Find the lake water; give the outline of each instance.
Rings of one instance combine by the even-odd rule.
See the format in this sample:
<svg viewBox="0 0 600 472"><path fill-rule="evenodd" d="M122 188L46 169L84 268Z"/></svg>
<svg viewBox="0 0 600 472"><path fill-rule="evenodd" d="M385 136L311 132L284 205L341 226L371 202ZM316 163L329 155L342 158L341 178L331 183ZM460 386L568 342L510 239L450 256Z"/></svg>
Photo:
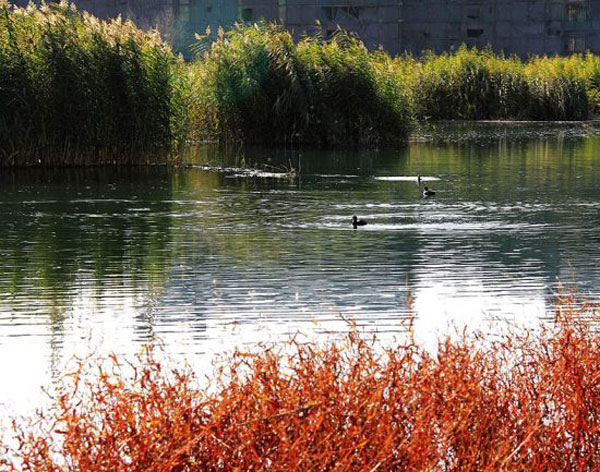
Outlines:
<svg viewBox="0 0 600 472"><path fill-rule="evenodd" d="M93 351L131 354L155 338L176 358L184 356L202 369L214 355L237 346L250 349L259 340L277 341L299 332L328 338L348 330L348 319L388 341L403 335L412 322L417 338L428 343L451 324L489 327L501 320L530 323L544 319L559 281L577 284L582 292L596 297L600 290L600 139L591 125L502 125L440 125L420 131L405 149L379 152L194 148L186 153L187 168L0 170L0 219L0 410L20 411L38 400L40 387L60 374L66 359ZM299 167L300 176L279 178L218 172L214 166L259 168L270 171ZM415 181L420 174L438 194L425 200ZM355 214L370 224L353 231L350 219ZM413 317L407 299L413 298Z"/></svg>

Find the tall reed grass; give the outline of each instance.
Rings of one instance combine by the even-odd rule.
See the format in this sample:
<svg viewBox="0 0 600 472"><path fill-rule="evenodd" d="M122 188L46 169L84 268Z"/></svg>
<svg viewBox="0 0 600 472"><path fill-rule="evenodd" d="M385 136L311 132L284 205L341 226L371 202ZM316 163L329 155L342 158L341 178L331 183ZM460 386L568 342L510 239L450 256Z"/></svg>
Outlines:
<svg viewBox="0 0 600 472"><path fill-rule="evenodd" d="M396 80L391 60L386 54L369 52L361 41L340 30L328 42L318 36L304 38L296 44L290 33L278 25L261 22L253 25L236 25L231 31L219 33L219 37L192 66L193 88L198 91L193 124L201 133L220 140L259 143L307 143L324 145L339 144L360 144L364 145L397 143L406 140L410 115L402 84Z"/></svg>
<svg viewBox="0 0 600 472"><path fill-rule="evenodd" d="M414 120L583 120L600 110L600 59L592 54L557 57L535 57L527 61L465 46L452 53L437 55L428 52L419 58L408 55L392 58L382 51L369 52L359 40L341 31L327 41L318 36L305 38L295 44L289 33L275 24L260 23L253 25L237 25L232 31L220 32L218 40L190 67L195 96L192 102L193 126L200 137L228 141L274 143L364 144L401 142L406 136L407 126Z"/></svg>
<svg viewBox="0 0 600 472"><path fill-rule="evenodd" d="M251 25L236 24L230 31L220 31L216 41L210 45L200 40L198 59L189 65L175 56L156 31L141 32L132 22L119 20L101 21L65 2L18 7L0 0L0 166L89 164L110 162L141 163L165 159L162 151L170 151L189 140L274 144L354 145L375 146L405 142L412 120L466 119L581 120L600 110L600 58L591 54L561 57L537 57L527 61L461 46L454 54L392 57L381 51L368 51L360 40L341 30L327 40L318 35L296 41L279 25L262 22Z"/></svg>
<svg viewBox="0 0 600 472"><path fill-rule="evenodd" d="M17 8L4 0L0 0L0 165L46 164L51 165L103 162L118 159L122 162L146 162L159 150L170 148L184 137L186 114L177 86L178 61L156 31L142 32L132 22L120 20L101 21L65 2Z"/></svg>
<svg viewBox="0 0 600 472"><path fill-rule="evenodd" d="M398 71L398 80L404 81L409 92L415 116L419 119L454 119L471 120L494 119L533 120L584 120L594 109L598 94L598 83L595 56L573 56L569 58L553 57L536 57L524 63L520 58L494 54L491 50L480 50L463 46L455 52L440 55L426 54L419 60L407 55L394 60Z"/></svg>
<svg viewBox="0 0 600 472"><path fill-rule="evenodd" d="M6 444L0 458L1 471L215 471L400 471L596 471L600 465L600 337L593 327L598 321L598 307L574 308L568 303L555 309L556 328L536 334L517 332L495 338L473 337L441 340L434 354L411 342L384 350L352 332L346 342L322 345L292 341L292 351L273 348L259 354L238 353L216 373L211 384L198 387L190 370L182 369L168 370L151 351L129 366L113 355L111 364L82 363L63 383L50 410L38 412L31 423L16 421L12 447Z"/></svg>

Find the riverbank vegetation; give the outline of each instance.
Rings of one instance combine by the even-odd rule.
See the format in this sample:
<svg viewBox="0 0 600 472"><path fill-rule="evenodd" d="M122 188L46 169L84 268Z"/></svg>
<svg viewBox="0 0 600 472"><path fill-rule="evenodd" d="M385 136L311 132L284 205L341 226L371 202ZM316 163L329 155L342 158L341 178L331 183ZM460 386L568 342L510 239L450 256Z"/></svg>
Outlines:
<svg viewBox="0 0 600 472"><path fill-rule="evenodd" d="M555 57L536 57L524 62L520 58L494 54L491 50L469 49L463 46L451 54L426 54L420 58L405 55L394 60L398 75L398 80L404 83L414 116L420 120L584 120L597 108L600 73L600 58L592 55L574 55L567 58Z"/></svg>
<svg viewBox="0 0 600 472"><path fill-rule="evenodd" d="M317 35L296 40L279 25L264 23L236 26L229 31L220 31L214 43L201 36L195 47L196 59L189 64L177 57L156 31L141 32L132 22L120 20L101 21L67 3L34 5L22 9L0 0L0 165L66 165L162 162L185 142L210 140L246 143L380 146L405 142L410 124L416 120L585 120L600 108L600 57L590 54L561 57L536 57L526 61L464 46L451 54L391 57L382 51L368 51L358 39L340 30L327 39Z"/></svg>
<svg viewBox="0 0 600 472"><path fill-rule="evenodd" d="M142 32L133 23L119 20L101 21L86 13L81 13L68 3L33 5L20 9L0 0L0 161L2 165L40 165L94 164L117 161L121 163L145 163L154 161L158 150L169 149L184 139L186 114L179 91L180 77L185 74L182 65L156 32Z"/></svg>
<svg viewBox="0 0 600 472"><path fill-rule="evenodd" d="M534 334L515 330L509 334L487 337L474 335L442 340L433 353L412 342L386 349L352 332L346 340L324 346L292 340L286 348L271 347L259 353L238 352L218 369L210 384L199 386L189 369L168 370L150 350L132 365L113 355L111 362L82 362L74 372L66 376L50 410L42 411L30 422L16 420L13 440L0 455L0 471L173 471L330 470L343 471L442 470L446 471L597 470L600 465L600 382L600 338L595 328L599 314L597 306L573 307L572 300L563 300L549 316L554 318L553 326Z"/></svg>
<svg viewBox="0 0 600 472"><path fill-rule="evenodd" d="M359 40L341 30L327 42L318 37L307 37L295 43L290 33L278 25L262 23L254 26L236 25L232 30L222 33L192 66L193 90L198 91L194 103L197 107L192 126L202 136L211 136L219 140L266 143L306 143L324 145L375 145L405 142L411 117L402 84L397 79L391 59L387 54L369 52Z"/></svg>

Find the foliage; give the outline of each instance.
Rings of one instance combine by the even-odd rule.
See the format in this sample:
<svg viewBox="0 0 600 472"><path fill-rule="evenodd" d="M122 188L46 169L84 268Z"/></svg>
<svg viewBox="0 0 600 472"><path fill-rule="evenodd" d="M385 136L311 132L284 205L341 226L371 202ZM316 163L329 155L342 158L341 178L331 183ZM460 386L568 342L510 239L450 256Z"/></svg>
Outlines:
<svg viewBox="0 0 600 472"><path fill-rule="evenodd" d="M0 165L27 164L78 164L80 160L104 162L117 158L134 162L146 162L157 149L169 148L182 138L186 119L175 85L176 58L156 31L142 32L132 22L120 20L101 21L67 3L33 5L21 9L1 0L0 7Z"/></svg>
<svg viewBox="0 0 600 472"><path fill-rule="evenodd" d="M15 422L14 446L6 446L0 461L1 470L50 471L76 470L97 471L178 471L327 470L345 471L440 470L449 471L597 470L600 465L600 366L600 338L590 322L598 317L597 306L574 307L573 300L563 300L554 313L556 328L535 334L517 331L496 338L468 337L441 340L434 354L412 343L384 350L352 332L345 343L321 345L291 341L291 349L270 348L259 354L238 352L226 366L217 371L213 384L199 389L189 369L166 370L151 350L130 366L113 355L111 366L84 362L64 380L52 410L38 413L33 423Z"/></svg>
<svg viewBox="0 0 600 472"><path fill-rule="evenodd" d="M192 67L194 89L201 90L196 103L198 109L192 121L200 134L211 135L218 140L269 143L358 144L398 143L405 140L410 117L401 84L395 80L389 57L384 54L370 53L359 40L340 30L327 42L319 36L305 38L296 44L291 35L280 26L262 22L254 25L237 24L231 31L220 33L218 38Z"/></svg>
<svg viewBox="0 0 600 472"><path fill-rule="evenodd" d="M600 58L591 54L566 57L535 57L527 61L462 46L456 52L438 55L428 53L419 58L404 56L392 59L382 51L369 52L359 39L339 29L329 40L317 35L296 40L279 25L262 22L249 25L237 24L229 31L220 30L216 42L208 44L209 33L195 46L200 55L191 65L177 58L156 31L141 32L132 22L120 20L101 21L65 2L18 7L0 0L0 166L21 165L68 165L107 163L146 163L164 160L162 149L170 152L188 140L275 144L299 144L375 146L404 143L412 120L468 119L581 120L600 110Z"/></svg>
<svg viewBox="0 0 600 472"><path fill-rule="evenodd" d="M461 119L472 120L495 119L538 120L580 120L587 119L589 99L597 96L597 83L590 76L598 73L589 69L590 63L595 61L591 57L574 56L570 58L550 57L536 57L525 63L518 58L495 54L489 49L480 50L463 46L455 52L438 55L427 53L419 61L410 56L399 57L395 61L400 81L406 82L416 116L420 119ZM577 73L564 66L567 61Z"/></svg>
<svg viewBox="0 0 600 472"><path fill-rule="evenodd" d="M407 55L392 59L383 51L369 52L359 40L340 30L328 41L319 36L307 37L295 44L289 33L275 24L259 23L252 25L238 25L231 31L221 33L212 47L198 47L204 52L192 67L193 87L196 93L192 123L199 137L227 141L274 143L310 143L327 144L356 143L365 144L399 142L405 138L407 125L414 118L421 120L459 119L464 120L502 119L523 120L583 120L600 108L600 59L591 54L562 57L534 57L527 61L494 53L489 49L480 50L463 46L454 52L438 55L426 52L420 59Z"/></svg>
<svg viewBox="0 0 600 472"><path fill-rule="evenodd" d="M536 80L537 84L545 82L557 85L544 96L546 103L554 101L567 115L585 117L588 113L576 112L573 108L582 108L586 105L591 113L597 113L600 109L600 57L589 53L584 55L576 54L566 57L535 57L526 64L526 74ZM576 94L580 95L576 100L572 99ZM583 94L588 95L584 99Z"/></svg>

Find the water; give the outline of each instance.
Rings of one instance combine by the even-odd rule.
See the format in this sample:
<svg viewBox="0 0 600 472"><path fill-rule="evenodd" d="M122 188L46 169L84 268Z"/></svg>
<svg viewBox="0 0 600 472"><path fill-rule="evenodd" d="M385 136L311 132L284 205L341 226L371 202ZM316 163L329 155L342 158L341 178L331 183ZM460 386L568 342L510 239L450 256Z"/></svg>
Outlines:
<svg viewBox="0 0 600 472"><path fill-rule="evenodd" d="M600 292L600 199L600 138L587 127L576 125L486 125L475 127L438 126L422 131L407 148L390 152L237 150L191 149L185 156L190 168L18 170L0 172L0 262L0 410L21 411L40 401L40 387L60 375L67 359L93 351L133 354L146 342L158 339L175 358L185 357L203 370L214 355L237 346L251 349L258 340L277 341L298 332L330 338L348 330L349 319L387 341L403 335L412 323L418 339L428 343L452 324L488 329L500 320L531 324L545 318L558 282L577 283L581 291L595 297ZM301 167L301 177L265 177L217 172L213 166L254 167L270 171ZM424 200L415 181L419 174L438 194ZM350 222L354 213L370 223L354 231ZM413 299L414 318L408 309L408 297Z"/></svg>

